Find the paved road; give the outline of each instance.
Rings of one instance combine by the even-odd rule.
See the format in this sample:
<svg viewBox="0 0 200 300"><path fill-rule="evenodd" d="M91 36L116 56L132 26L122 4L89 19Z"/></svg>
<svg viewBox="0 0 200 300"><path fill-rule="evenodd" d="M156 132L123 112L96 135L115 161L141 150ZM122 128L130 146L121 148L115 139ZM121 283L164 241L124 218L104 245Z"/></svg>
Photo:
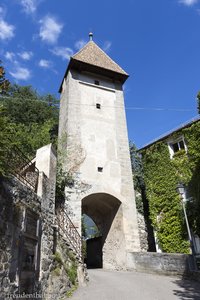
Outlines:
<svg viewBox="0 0 200 300"><path fill-rule="evenodd" d="M87 286L79 288L70 299L75 300L145 300L200 300L200 283L198 282L187 280L182 280L176 277L170 277L155 275L134 272L108 271L100 269L89 270L89 274L90 280Z"/></svg>

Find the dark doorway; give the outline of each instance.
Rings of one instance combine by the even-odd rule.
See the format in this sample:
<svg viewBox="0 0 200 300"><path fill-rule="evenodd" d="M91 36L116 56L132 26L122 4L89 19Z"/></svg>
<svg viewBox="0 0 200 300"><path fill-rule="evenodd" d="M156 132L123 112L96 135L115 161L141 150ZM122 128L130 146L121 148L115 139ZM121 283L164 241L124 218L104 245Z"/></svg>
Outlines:
<svg viewBox="0 0 200 300"><path fill-rule="evenodd" d="M20 293L26 292L24 293L31 294L35 292L36 281L38 281L39 273L40 249L40 238L41 236L40 231L40 227L39 216L35 213L29 210L26 210L25 225L23 233L21 237L20 246L19 271Z"/></svg>
<svg viewBox="0 0 200 300"><path fill-rule="evenodd" d="M84 255L84 261L86 264L88 269L89 268L102 268L102 246L103 248L102 239L102 234L100 230L95 223L88 215L84 214L82 216L82 236L84 240L84 250L85 248Z"/></svg>
<svg viewBox="0 0 200 300"><path fill-rule="evenodd" d="M92 238L87 240L86 243L86 260L87 268L102 268L102 237L95 237L97 238Z"/></svg>

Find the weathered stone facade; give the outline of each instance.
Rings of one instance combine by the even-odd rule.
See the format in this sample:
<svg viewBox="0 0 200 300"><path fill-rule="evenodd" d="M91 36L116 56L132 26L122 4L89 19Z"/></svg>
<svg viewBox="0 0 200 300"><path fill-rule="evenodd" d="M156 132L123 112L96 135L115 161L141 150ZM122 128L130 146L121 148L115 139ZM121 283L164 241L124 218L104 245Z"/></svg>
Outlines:
<svg viewBox="0 0 200 300"><path fill-rule="evenodd" d="M1 222L0 224L1 228L0 235L1 233L0 241L1 239L0 250L1 253L0 258L0 264L1 270L0 274L1 280L1 296L3 300L7 295L21 292L20 291L20 277L22 269L21 260L22 235L24 224L25 219L26 209L29 208L34 212L41 213L40 208L40 202L36 194L35 194L28 188L16 180L11 180L6 182L1 180L0 202L1 218ZM37 279L36 284L37 286Z"/></svg>
<svg viewBox="0 0 200 300"><path fill-rule="evenodd" d="M128 254L133 251L140 251L139 237L133 185L124 104L123 89L122 84L128 76L114 61L111 65L116 67L119 73L115 72L111 66L111 71L105 61L111 61L95 43L89 42L78 54L72 57L61 87L61 96L59 130L61 158L64 170L69 171L81 183L85 183L89 188L83 191L77 186L70 189L66 188L67 207L71 213L73 222L81 234L81 214L85 213L94 220L102 233L103 267L109 269L125 269ZM101 66L109 69L105 71Z"/></svg>
<svg viewBox="0 0 200 300"><path fill-rule="evenodd" d="M27 298L30 299L30 294L37 295L37 299L58 299L66 295L77 281L77 271L79 268L79 277L80 281L84 281L81 262L77 260L66 241L62 231L55 224L55 190L56 158L49 144L39 150L36 157L39 155L40 159L35 162L40 171L38 179L37 194L29 187L22 183L17 178L11 178L6 180L1 178L0 185L0 242L0 299L8 299L16 298L20 295L25 299L25 294L28 294ZM46 158L44 174L42 166L41 152ZM58 255L63 258L59 262L55 259ZM71 272L73 267L73 277Z"/></svg>
<svg viewBox="0 0 200 300"><path fill-rule="evenodd" d="M147 239L148 235L147 228L145 223L144 216L138 212L137 213L138 227L139 231L140 245L141 251L143 252L147 252L148 250L148 244Z"/></svg>

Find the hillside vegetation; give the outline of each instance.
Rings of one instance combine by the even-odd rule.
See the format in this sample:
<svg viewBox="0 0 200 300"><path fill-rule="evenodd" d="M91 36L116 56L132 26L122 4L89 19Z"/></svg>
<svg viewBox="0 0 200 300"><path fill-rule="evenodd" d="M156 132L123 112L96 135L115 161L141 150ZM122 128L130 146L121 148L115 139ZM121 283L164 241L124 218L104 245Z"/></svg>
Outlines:
<svg viewBox="0 0 200 300"><path fill-rule="evenodd" d="M59 103L55 96L49 94L41 95L31 86L22 86L15 84L11 84L6 78L4 68L0 62L0 175L6 175L9 171L8 161L9 159L9 154L15 146L19 147L22 152L30 159L34 156L37 149L49 143L53 143L56 147L57 142L58 120L58 111Z"/></svg>

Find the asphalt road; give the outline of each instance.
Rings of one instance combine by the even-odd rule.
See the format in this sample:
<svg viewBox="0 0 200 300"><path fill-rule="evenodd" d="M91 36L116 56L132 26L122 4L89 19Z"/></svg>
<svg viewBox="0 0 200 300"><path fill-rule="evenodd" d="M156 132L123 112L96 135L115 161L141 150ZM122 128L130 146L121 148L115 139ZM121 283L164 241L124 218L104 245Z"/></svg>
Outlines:
<svg viewBox="0 0 200 300"><path fill-rule="evenodd" d="M85 287L80 287L74 294L71 299L76 300L145 300L200 300L200 283L195 281L185 280L181 280L180 278L140 273L134 272L110 271L99 269L94 270L89 270L89 284Z"/></svg>

